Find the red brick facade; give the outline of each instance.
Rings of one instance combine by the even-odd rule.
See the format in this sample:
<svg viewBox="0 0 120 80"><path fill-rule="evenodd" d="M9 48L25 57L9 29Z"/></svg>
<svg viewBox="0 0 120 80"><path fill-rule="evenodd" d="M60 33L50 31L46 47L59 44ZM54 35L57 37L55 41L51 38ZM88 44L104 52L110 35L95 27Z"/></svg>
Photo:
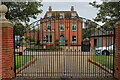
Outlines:
<svg viewBox="0 0 120 80"><path fill-rule="evenodd" d="M60 35L63 34L65 39L64 40L64 41L67 40L69 41L65 42L65 44L70 45L81 45L82 37L82 19L80 19L79 20L78 15L76 11L74 11L73 5L71 8L71 11L52 11L50 6L49 8L49 11L47 11L44 17L45 18L41 18L41 23L40 27L41 25L40 32L40 39L41 43L43 42L43 38L46 37L46 34L51 34L52 36L52 43L47 43L47 45L56 45L56 43L58 43L59 45L60 39ZM73 19L69 17L71 19L67 19L66 16L68 16L72 13L76 13L77 18L75 18ZM57 15L58 17L60 13L64 13L65 15L65 17L61 19L61 18L58 19L57 17L56 19ZM55 18L46 18L47 14L48 13L52 13L53 17L54 16L56 17ZM64 23L64 31L60 31L60 23ZM76 31L72 31L72 23L76 23ZM72 35L76 35L76 43L72 43ZM51 23L51 30L47 30L47 23ZM57 41L55 40L59 40L59 42L55 42Z"/></svg>
<svg viewBox="0 0 120 80"><path fill-rule="evenodd" d="M113 41L113 36L109 35L111 36L101 36L91 37L91 47L94 47L94 39L98 40L97 41L97 46L96 46L98 49L98 42L99 44L98 38L103 38L103 47L106 47L107 46L106 42L106 38L112 38L112 43Z"/></svg>
<svg viewBox="0 0 120 80"><path fill-rule="evenodd" d="M30 32L28 32L24 33L24 36L35 35L35 42L37 42L38 38L38 32L34 31Z"/></svg>

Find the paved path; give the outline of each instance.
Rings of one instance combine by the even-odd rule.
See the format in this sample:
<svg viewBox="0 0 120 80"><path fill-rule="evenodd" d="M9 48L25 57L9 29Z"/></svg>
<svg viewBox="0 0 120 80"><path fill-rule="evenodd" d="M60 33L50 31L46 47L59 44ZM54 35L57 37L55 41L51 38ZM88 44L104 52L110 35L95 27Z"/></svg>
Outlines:
<svg viewBox="0 0 120 80"><path fill-rule="evenodd" d="M18 76L22 76L26 77L24 76L30 77L28 76L39 77L79 77L83 78L84 76L84 78L89 77L112 77L112 75L99 67L93 64L88 61L88 57L89 57L94 55L94 51L86 52L81 52L80 50L80 46L79 48L77 47L73 49L73 48L72 46L72 51L70 50L66 51L67 48L64 49L66 50L60 51L43 52L33 51L34 52L25 51L23 55L30 55L37 56L37 61L33 64L32 64L28 67L23 70L18 74L16 75ZM76 52L75 50L76 48Z"/></svg>

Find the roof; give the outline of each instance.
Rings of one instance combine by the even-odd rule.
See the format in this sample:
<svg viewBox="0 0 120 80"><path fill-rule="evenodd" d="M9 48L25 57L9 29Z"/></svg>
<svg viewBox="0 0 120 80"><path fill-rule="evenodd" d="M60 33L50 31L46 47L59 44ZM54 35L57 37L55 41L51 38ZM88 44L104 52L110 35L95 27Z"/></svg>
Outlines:
<svg viewBox="0 0 120 80"><path fill-rule="evenodd" d="M97 32L96 30L95 33L92 34L91 37L100 36L111 36L115 33L114 32L113 30L107 31L103 28L98 28Z"/></svg>
<svg viewBox="0 0 120 80"><path fill-rule="evenodd" d="M68 17L72 16L71 15L71 13L76 13L77 18L78 16L78 15L76 11L47 11L44 17L45 19L47 15L47 13L52 13L52 16L59 16L59 13L64 13L65 14L65 18Z"/></svg>

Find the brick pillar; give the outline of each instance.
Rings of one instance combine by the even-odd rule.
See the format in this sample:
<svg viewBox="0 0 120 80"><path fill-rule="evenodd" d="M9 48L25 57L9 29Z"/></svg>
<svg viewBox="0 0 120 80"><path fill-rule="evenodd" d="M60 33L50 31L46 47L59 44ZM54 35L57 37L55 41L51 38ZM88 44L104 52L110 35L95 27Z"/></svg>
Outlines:
<svg viewBox="0 0 120 80"><path fill-rule="evenodd" d="M115 77L119 79L120 79L120 21L116 23L115 26Z"/></svg>
<svg viewBox="0 0 120 80"><path fill-rule="evenodd" d="M0 5L0 50L1 48L0 53L0 79L2 79L13 78L15 74L14 73L14 59L13 50L14 52L13 45L13 24L5 18L5 13L7 12L8 8L4 5Z"/></svg>

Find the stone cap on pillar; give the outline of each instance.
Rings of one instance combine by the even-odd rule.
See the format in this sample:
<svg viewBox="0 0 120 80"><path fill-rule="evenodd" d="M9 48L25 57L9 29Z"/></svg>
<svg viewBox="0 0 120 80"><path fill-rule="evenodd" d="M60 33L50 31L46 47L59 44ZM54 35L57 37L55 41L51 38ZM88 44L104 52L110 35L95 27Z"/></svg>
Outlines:
<svg viewBox="0 0 120 80"><path fill-rule="evenodd" d="M3 5L0 5L0 26L6 26L13 27L13 24L8 20L7 20L5 16L8 10L7 6Z"/></svg>
<svg viewBox="0 0 120 80"><path fill-rule="evenodd" d="M116 21L115 27L120 27L120 21L118 21L117 23Z"/></svg>

